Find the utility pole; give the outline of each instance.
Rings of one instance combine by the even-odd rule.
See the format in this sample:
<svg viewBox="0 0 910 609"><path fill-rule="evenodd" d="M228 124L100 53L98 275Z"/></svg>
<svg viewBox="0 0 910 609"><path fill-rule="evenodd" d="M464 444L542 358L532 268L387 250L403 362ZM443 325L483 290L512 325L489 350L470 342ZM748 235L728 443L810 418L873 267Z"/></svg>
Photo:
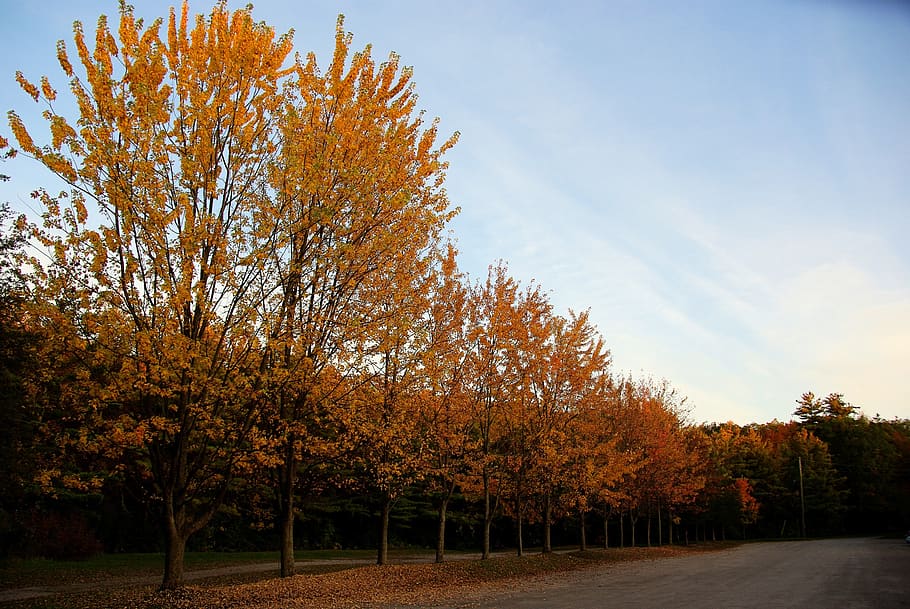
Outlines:
<svg viewBox="0 0 910 609"><path fill-rule="evenodd" d="M803 476L802 461L801 457L798 457L800 490L801 512L801 534L804 539L806 536L805 506L804 495Z"/></svg>

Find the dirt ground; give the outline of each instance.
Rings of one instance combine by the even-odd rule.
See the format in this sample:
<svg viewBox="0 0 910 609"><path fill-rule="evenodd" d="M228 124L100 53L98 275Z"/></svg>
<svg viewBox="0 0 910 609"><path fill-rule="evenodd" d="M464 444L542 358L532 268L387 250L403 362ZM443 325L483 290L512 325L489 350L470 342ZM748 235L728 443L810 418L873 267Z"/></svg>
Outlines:
<svg viewBox="0 0 910 609"><path fill-rule="evenodd" d="M444 607L485 609L504 608L566 609L591 609L601 607L613 609L652 609L672 607L723 609L845 608L894 609L910 607L910 545L901 540L861 539L827 540L747 544L720 552L629 563L572 573L506 593L482 593Z"/></svg>

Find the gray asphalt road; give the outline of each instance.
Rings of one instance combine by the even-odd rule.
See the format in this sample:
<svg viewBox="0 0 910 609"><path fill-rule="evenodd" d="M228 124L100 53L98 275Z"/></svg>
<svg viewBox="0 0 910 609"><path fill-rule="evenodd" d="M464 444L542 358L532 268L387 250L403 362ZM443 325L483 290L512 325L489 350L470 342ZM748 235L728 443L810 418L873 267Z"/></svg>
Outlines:
<svg viewBox="0 0 910 609"><path fill-rule="evenodd" d="M661 609L665 608L756 609L810 608L831 609L887 609L910 608L910 546L902 540L839 539L830 540L747 544L727 551L659 560L630 563L578 573L493 596L472 598L451 607L562 609Z"/></svg>

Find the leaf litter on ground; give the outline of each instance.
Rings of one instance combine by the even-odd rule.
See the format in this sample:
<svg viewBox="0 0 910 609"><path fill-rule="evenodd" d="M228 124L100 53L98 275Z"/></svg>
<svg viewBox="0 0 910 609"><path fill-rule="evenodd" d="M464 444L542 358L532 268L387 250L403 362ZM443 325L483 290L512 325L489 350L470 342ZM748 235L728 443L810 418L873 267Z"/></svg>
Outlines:
<svg viewBox="0 0 910 609"><path fill-rule="evenodd" d="M548 554L530 553L522 557L498 554L488 560L459 558L440 564L407 562L382 566L309 565L305 560L298 564L299 576L282 579L277 576L277 570L227 573L193 581L183 589L158 592L147 576L103 578L84 573L80 581L59 586L53 595L0 603L2 609L278 609L397 609L440 605L470 607L478 600L492 595L513 594L559 580L561 576L587 569L609 568L611 564L667 558L727 548L738 544L727 542L692 545L563 552Z"/></svg>
<svg viewBox="0 0 910 609"><path fill-rule="evenodd" d="M590 568L604 568L613 563L665 558L725 548L729 544L709 544L696 546L667 546L647 548L631 548L493 558L489 560L463 560L434 564L403 564L365 566L329 573L300 575L236 585L204 586L189 586L176 591L156 592L142 599L141 609L272 609L277 608L300 609L382 609L394 607L430 607L444 603L470 604L470 599L487 594L516 592L564 573Z"/></svg>

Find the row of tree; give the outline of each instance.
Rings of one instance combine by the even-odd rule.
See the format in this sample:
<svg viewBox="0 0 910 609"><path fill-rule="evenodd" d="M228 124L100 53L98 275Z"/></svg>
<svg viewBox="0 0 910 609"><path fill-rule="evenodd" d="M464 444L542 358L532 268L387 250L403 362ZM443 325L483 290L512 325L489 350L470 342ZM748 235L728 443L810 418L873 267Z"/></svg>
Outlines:
<svg viewBox="0 0 910 609"><path fill-rule="evenodd" d="M17 73L21 88L45 109L51 140L40 146L15 111L8 116L19 150L44 164L69 187L62 192L34 191L44 222L29 234L36 248L14 259L16 270L25 269L21 315L12 321L30 342L17 356L32 363L19 379L30 426L51 447L36 476L42 488L95 492L113 475L139 482L162 508L166 561L164 587L180 584L186 541L207 525L237 485L265 470L273 477L284 576L294 572L293 542L297 491L302 484L327 484L323 471L381 494L384 528L391 505L404 488L431 470L449 494L467 472L476 470L485 503L485 530L489 531L507 470L515 473L514 505L520 520L527 497L539 489L555 502L556 489L533 483L560 464L569 423L607 384L607 354L585 315L558 317L537 287L522 290L502 266L493 268L486 283L472 288L457 273L453 250L439 239L453 213L443 189L444 156L458 134L436 147L436 123L426 126L416 109L410 71L394 55L377 67L368 48L353 55L339 19L334 57L324 74L312 54L286 65L292 40L253 20L249 9L231 12L221 3L191 26L186 3L167 20L146 25L123 3L116 34L99 18L92 50L78 22L74 39L80 69L74 68L62 41L56 54L79 110L75 122L56 111L57 93L45 76L36 83ZM383 540L378 561L387 560Z"/></svg>
<svg viewBox="0 0 910 609"><path fill-rule="evenodd" d="M3 405L10 423L3 431L5 539L42 526L30 504L64 508L95 506L116 534L108 537L109 550L135 546L123 531L140 532L150 517L158 518L165 555L163 587L180 586L187 541L221 528L276 526L282 576L292 574L302 498L322 498L326 524L342 522L368 496L378 515L378 563L387 561L390 520L394 507L419 495L434 506L438 560L443 560L451 502L477 519L483 557L491 554L491 529L503 513L513 524L520 553L529 522L548 551L553 523L574 520L584 547L588 514L600 515L605 545L611 525L635 545L637 529L650 545L655 520L657 542L736 527L792 527L791 504L767 507L793 491L793 455L807 470L805 500L810 523L845 506L847 489L836 467L852 462L846 442L842 465L827 450L843 424L886 428L848 412L807 411L805 423L742 429L729 425L706 429L685 424L684 401L667 383L614 375L603 341L585 313L558 314L538 285L521 286L501 263L478 281L458 270L455 247L441 238L453 210L443 188L446 154L458 134L437 145L437 129L417 112L411 73L394 55L377 66L368 47L355 54L339 19L333 60L322 73L313 54L288 62L292 39L253 19L249 8L232 12L221 2L191 25L187 6L147 26L122 4L116 36L102 16L90 49L80 23L75 25L76 70L62 41L56 53L79 111L75 122L56 112L57 93L48 81L16 76L25 93L44 105L50 140L40 145L16 112L8 117L19 150L41 162L67 185L59 194L40 188L33 195L43 211L40 227L13 221L3 242ZM898 470L907 459L907 427L892 422L878 439Z"/></svg>

